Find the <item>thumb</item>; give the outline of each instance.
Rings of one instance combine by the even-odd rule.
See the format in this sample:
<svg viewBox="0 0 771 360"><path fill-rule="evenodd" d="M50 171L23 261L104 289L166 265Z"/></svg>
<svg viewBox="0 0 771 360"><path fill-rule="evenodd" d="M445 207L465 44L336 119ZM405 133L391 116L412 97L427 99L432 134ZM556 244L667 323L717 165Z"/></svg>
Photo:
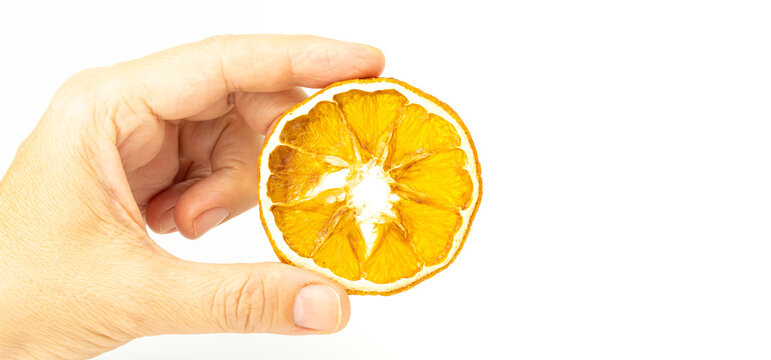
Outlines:
<svg viewBox="0 0 771 360"><path fill-rule="evenodd" d="M221 332L244 333L264 332L282 334L314 334L337 332L346 325L350 315L350 304L345 290L333 281L310 271L279 263L235 264L208 264L188 262L176 259L164 259L152 286L145 286L143 298L147 300L140 323L140 332L142 336L175 333L217 333Z"/></svg>

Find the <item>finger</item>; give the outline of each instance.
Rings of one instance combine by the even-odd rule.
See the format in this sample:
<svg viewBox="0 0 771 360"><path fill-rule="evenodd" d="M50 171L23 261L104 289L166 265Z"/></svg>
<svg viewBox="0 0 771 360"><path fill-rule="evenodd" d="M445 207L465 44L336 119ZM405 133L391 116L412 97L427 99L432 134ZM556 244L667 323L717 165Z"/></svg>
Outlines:
<svg viewBox="0 0 771 360"><path fill-rule="evenodd" d="M153 136L147 137L152 140L143 145L146 152L134 152L135 156L124 158L122 163L128 183L143 183L143 187L132 188L132 193L140 209L144 207L149 199L154 195L154 189L161 188L168 186L178 170L175 166L169 166L169 164L175 164L178 158L178 133L177 125L171 122L156 122L151 126L145 127L140 131L153 132ZM130 150L131 144L124 143L118 150L123 152ZM158 130L155 125L159 125Z"/></svg>
<svg viewBox="0 0 771 360"><path fill-rule="evenodd" d="M244 119L250 126L261 134L265 134L270 125L282 114L296 104L303 101L307 96L301 88L294 87L289 89L277 92L261 93L237 93L235 96L235 109L242 115Z"/></svg>
<svg viewBox="0 0 771 360"><path fill-rule="evenodd" d="M285 90L297 86L318 88L345 79L376 76L383 70L384 58L382 52L369 46L311 36L287 35L231 35L216 37L166 50L134 61L117 65L122 68L121 84L137 106L144 105L150 113L164 119L181 119L202 112L228 93L236 91L259 92L271 92ZM131 92L139 88L142 92Z"/></svg>
<svg viewBox="0 0 771 360"><path fill-rule="evenodd" d="M233 169L228 168L219 172L213 180L207 180L204 184L193 190L194 206L187 209L199 215L189 215L196 219L206 212L207 205L216 203L225 204L228 211L216 211L205 216L203 222L195 221L191 236L189 231L184 232L188 237L197 238L211 228L206 225L222 220L216 214L226 214L231 217L254 206L258 199L254 191L253 180L248 174L239 176L231 173ZM234 93L235 109L251 127L261 133L281 114L306 98L305 92L297 87L274 93ZM212 174L210 168L205 172L197 171L195 177L187 176L175 181L175 185L155 196L147 205L146 218L148 226L157 233L165 234L178 229L175 214L177 204L182 195L200 180ZM231 132L224 134L226 123L222 122L199 123L183 128L182 145L186 155L200 163L208 163L212 161L210 156L219 139L231 136ZM231 156L244 156L256 162L255 150L262 146L252 143L253 137L248 137L247 142L233 145L242 148L243 152ZM247 181L241 183L244 187L238 189L239 182L233 178L243 178ZM235 202L229 200L227 195L219 195L226 189L232 190L227 192ZM186 167L179 172L189 172ZM214 187L218 191L209 191ZM179 215L182 220L186 215ZM191 129L197 133L190 134ZM229 209L237 209L234 213Z"/></svg>
<svg viewBox="0 0 771 360"><path fill-rule="evenodd" d="M177 229L174 217L174 209L180 197L191 187L196 183L211 174L210 166L201 164L195 163L185 158L180 161L180 169L174 181L174 185L166 189L153 197L148 203L145 215L146 222L149 228L155 232L161 234L165 234L176 231Z"/></svg>
<svg viewBox="0 0 771 360"><path fill-rule="evenodd" d="M191 179L174 185L155 196L148 205L145 215L146 223L150 229L159 234L167 234L177 230L176 223L174 217L175 206L182 194L195 184L199 180L195 179Z"/></svg>
<svg viewBox="0 0 771 360"><path fill-rule="evenodd" d="M214 139L215 143L207 144L196 142L196 136L181 136L180 145L186 156L197 162L211 164L211 174L195 183L180 196L174 208L174 221L177 228L183 236L194 239L199 237L215 226L253 207L257 202L256 185L258 181L258 153L261 146L262 136L244 122L238 112L231 112L218 122L224 126L218 136L208 136L204 139Z"/></svg>
<svg viewBox="0 0 771 360"><path fill-rule="evenodd" d="M245 333L264 332L282 334L314 334L335 332L345 327L350 316L350 304L345 290L329 279L306 270L283 264L273 263L245 264L204 264L164 258L156 261L157 270L151 286L142 286L138 296L149 305L143 308L141 335L155 335L173 333L215 333L224 332Z"/></svg>

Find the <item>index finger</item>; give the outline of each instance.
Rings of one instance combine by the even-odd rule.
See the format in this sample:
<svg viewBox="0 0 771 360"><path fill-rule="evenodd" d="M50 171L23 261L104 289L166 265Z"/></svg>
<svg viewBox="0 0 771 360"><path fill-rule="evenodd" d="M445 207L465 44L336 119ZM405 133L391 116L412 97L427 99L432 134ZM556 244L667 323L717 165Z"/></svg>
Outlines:
<svg viewBox="0 0 771 360"><path fill-rule="evenodd" d="M305 35L224 35L168 49L142 58L117 65L123 69L120 85L122 95L144 103L154 115L164 119L181 119L201 112L229 93L236 91L261 92L281 91L297 86L319 88L341 80L380 75L384 66L384 57L380 50L367 45Z"/></svg>

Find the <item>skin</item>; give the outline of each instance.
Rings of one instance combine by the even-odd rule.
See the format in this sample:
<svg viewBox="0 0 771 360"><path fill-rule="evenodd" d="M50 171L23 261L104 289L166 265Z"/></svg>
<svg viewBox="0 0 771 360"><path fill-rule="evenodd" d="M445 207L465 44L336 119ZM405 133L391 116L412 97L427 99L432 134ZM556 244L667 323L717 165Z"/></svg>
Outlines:
<svg viewBox="0 0 771 360"><path fill-rule="evenodd" d="M333 281L304 270L277 263L241 264L207 264L184 261L161 250L149 236L145 229L177 231L187 238L197 238L217 222L200 216L213 208L230 219L257 204L257 156L265 133L279 114L306 97L300 87L319 88L341 80L379 75L385 62L380 50L364 45L308 36L248 35L213 37L112 66L86 70L74 75L58 90L36 128L19 147L15 159L0 183L0 312L0 358L79 359L92 357L142 336L173 333L264 332L283 334L316 334L340 331L350 318L350 305L345 291ZM341 298L335 326L322 332L294 324L293 305L300 289L311 284L328 285Z"/></svg>

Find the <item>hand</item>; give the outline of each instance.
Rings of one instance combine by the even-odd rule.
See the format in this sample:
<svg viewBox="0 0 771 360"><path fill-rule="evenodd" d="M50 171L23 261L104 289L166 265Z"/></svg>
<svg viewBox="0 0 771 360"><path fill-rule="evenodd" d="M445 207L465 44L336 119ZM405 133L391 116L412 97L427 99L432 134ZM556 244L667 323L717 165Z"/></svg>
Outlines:
<svg viewBox="0 0 771 360"><path fill-rule="evenodd" d="M84 358L94 356L141 336L171 333L266 332L285 334L314 334L338 331L346 325L350 310L347 295L339 285L311 272L277 263L216 265L188 262L174 257L160 249L146 233L146 225L156 232L178 231L188 238L197 238L216 225L256 205L257 159L263 136L275 118L306 96L298 86L318 88L343 79L377 76L385 65L382 52L369 46L307 36L218 36L167 50L140 59L77 73L58 90L37 127L21 146L0 187L0 358Z"/></svg>

